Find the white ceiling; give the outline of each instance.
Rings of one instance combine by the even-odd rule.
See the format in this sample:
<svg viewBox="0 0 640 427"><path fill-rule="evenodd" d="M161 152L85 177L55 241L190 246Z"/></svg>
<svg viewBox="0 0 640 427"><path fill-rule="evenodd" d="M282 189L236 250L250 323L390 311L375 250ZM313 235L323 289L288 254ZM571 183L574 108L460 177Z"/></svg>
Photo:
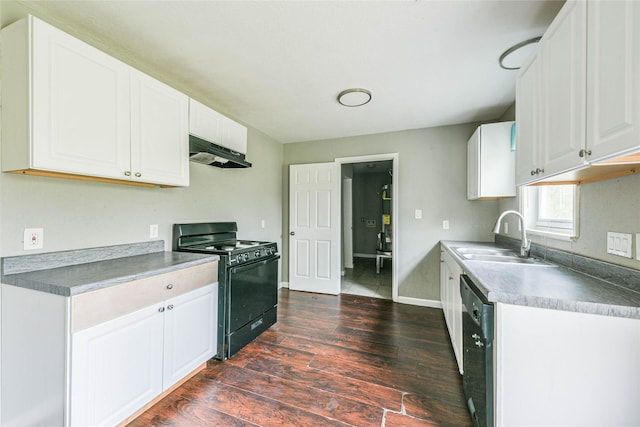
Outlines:
<svg viewBox="0 0 640 427"><path fill-rule="evenodd" d="M500 54L516 43L542 34L562 5L562 1L403 1L91 1L22 1L2 0L2 26L32 13L142 70L159 78L215 109L284 143L333 138L496 119L515 101L515 72L503 70L497 65ZM351 108L342 106L335 100L338 93L350 87L364 87L373 93L372 101L363 107Z"/></svg>

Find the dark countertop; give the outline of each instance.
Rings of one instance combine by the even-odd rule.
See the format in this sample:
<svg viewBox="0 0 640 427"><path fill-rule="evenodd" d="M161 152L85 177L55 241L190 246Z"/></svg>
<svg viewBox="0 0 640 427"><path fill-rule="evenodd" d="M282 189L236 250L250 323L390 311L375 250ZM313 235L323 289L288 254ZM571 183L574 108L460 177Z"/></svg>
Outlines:
<svg viewBox="0 0 640 427"><path fill-rule="evenodd" d="M158 252L64 266L40 270L3 275L1 283L64 296L71 296L111 286L202 264L219 260L219 256L213 255L162 251Z"/></svg>
<svg viewBox="0 0 640 427"><path fill-rule="evenodd" d="M442 241L441 245L458 263L489 301L494 302L543 308L578 312L610 316L640 319L640 293L619 285L561 266L546 267L537 265L515 264L471 260L460 257L454 249L459 247L478 248L498 248L502 247L492 243L456 241Z"/></svg>

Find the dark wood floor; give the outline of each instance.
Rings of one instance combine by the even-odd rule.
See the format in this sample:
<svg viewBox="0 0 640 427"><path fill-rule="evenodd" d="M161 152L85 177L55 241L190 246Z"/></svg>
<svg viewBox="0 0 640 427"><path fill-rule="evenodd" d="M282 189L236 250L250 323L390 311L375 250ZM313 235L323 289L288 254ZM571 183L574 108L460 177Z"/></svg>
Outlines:
<svg viewBox="0 0 640 427"><path fill-rule="evenodd" d="M331 296L283 290L280 294L278 323L226 362L211 361L205 369L132 422L130 426L287 426L472 426L463 398L462 383L448 338L441 310L398 304L388 300L352 295Z"/></svg>

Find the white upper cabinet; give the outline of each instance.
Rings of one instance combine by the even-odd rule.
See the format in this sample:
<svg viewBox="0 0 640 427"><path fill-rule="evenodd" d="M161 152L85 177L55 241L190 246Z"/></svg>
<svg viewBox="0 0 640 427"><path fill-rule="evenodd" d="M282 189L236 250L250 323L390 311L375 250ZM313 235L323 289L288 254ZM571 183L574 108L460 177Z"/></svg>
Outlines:
<svg viewBox="0 0 640 427"><path fill-rule="evenodd" d="M538 57L535 53L522 67L516 82L516 96L517 100L516 107L516 165L516 183L521 184L530 181L536 176L540 161L538 140L539 136L539 105L538 80L540 74Z"/></svg>
<svg viewBox="0 0 640 427"><path fill-rule="evenodd" d="M188 129L188 97L180 92L140 72L133 70L131 81L131 170L134 178L159 184L189 186Z"/></svg>
<svg viewBox="0 0 640 427"><path fill-rule="evenodd" d="M548 176L574 168L583 166L584 162L578 154L585 144L585 112L586 58L586 3L582 1L566 3L545 33L540 43L538 54L541 62L541 72L540 87L542 91L540 98L540 133L542 164L545 170L541 176Z"/></svg>
<svg viewBox="0 0 640 427"><path fill-rule="evenodd" d="M517 96L518 150L523 150L517 154L517 181L519 185L542 181L557 181L588 182L633 173L628 167L612 168L586 169L592 164L622 157L640 151L640 4L632 0L622 1L567 1L544 35L533 58L523 66L517 80Z"/></svg>
<svg viewBox="0 0 640 427"><path fill-rule="evenodd" d="M116 59L30 15L2 30L2 69L3 117L2 170L30 173L44 172L48 175L104 178L154 184L188 185L188 97L138 71Z"/></svg>
<svg viewBox="0 0 640 427"><path fill-rule="evenodd" d="M515 153L511 145L511 134L514 121L508 122L486 124L479 126L469 140L467 146L467 199L472 200L490 198L512 197L516 196L515 175Z"/></svg>
<svg viewBox="0 0 640 427"><path fill-rule="evenodd" d="M627 152L640 150L640 4L636 1L593 1L588 3L588 31L587 97L589 101L587 109L587 147L590 152L589 159L604 159Z"/></svg>
<svg viewBox="0 0 640 427"><path fill-rule="evenodd" d="M201 139L219 144L222 140L222 125L224 116L203 104L191 98L189 100L189 133Z"/></svg>
<svg viewBox="0 0 640 427"><path fill-rule="evenodd" d="M536 54L522 68L517 81L517 101L516 106L518 142L517 183L523 184L543 179L571 169L579 168L584 165L584 160L578 155L585 143L585 93L584 89L586 80L586 3L578 1L565 4L540 41Z"/></svg>
<svg viewBox="0 0 640 427"><path fill-rule="evenodd" d="M227 148L235 152L242 154L247 154L247 128L219 113L207 106L191 98L189 104L189 133L199 138Z"/></svg>

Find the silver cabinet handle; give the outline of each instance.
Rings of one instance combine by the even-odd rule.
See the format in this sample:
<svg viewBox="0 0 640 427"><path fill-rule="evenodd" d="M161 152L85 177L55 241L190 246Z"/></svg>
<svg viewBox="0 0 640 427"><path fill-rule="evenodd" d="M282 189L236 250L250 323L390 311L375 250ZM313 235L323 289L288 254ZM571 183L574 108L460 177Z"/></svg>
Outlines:
<svg viewBox="0 0 640 427"><path fill-rule="evenodd" d="M592 151L590 150L581 149L579 152L579 157L583 157L590 156L592 153Z"/></svg>
<svg viewBox="0 0 640 427"><path fill-rule="evenodd" d="M170 290L173 289L174 285L172 284L168 284L166 287L166 289Z"/></svg>
<svg viewBox="0 0 640 427"><path fill-rule="evenodd" d="M131 172L129 171L125 171L124 174L126 176L131 176Z"/></svg>
<svg viewBox="0 0 640 427"><path fill-rule="evenodd" d="M163 307L161 307L157 310L162 313L163 312L165 311L165 308Z"/></svg>
<svg viewBox="0 0 640 427"><path fill-rule="evenodd" d="M532 176L535 175L542 173L544 173L544 169L542 168L536 168L530 172Z"/></svg>
<svg viewBox="0 0 640 427"><path fill-rule="evenodd" d="M169 304L167 307L168 310L172 310L174 308L173 304Z"/></svg>
<svg viewBox="0 0 640 427"><path fill-rule="evenodd" d="M141 177L141 173L140 172L136 172L135 175L137 177Z"/></svg>

